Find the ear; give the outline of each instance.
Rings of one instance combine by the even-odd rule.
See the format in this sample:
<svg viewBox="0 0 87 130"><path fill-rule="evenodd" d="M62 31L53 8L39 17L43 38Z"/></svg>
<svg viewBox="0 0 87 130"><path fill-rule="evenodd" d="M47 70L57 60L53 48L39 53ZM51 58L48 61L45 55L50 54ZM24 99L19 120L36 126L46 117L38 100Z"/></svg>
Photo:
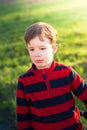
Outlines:
<svg viewBox="0 0 87 130"><path fill-rule="evenodd" d="M53 50L53 54L55 54L56 53L58 48L58 44L53 44L55 45L52 45Z"/></svg>

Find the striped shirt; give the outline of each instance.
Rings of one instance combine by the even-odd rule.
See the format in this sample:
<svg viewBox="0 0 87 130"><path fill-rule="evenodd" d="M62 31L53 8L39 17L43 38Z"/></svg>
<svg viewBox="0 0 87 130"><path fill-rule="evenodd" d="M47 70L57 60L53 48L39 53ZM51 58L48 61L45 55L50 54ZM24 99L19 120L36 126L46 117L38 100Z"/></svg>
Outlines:
<svg viewBox="0 0 87 130"><path fill-rule="evenodd" d="M75 107L75 101L73 95L77 96L80 99L84 102L87 107L87 83L70 67L58 63L54 61L53 62L50 68L42 70L37 70L34 65L24 74L19 77L18 80L17 93L16 91L17 97L17 118L18 130L66 130L82 130L82 126L79 121L80 115L79 109Z"/></svg>

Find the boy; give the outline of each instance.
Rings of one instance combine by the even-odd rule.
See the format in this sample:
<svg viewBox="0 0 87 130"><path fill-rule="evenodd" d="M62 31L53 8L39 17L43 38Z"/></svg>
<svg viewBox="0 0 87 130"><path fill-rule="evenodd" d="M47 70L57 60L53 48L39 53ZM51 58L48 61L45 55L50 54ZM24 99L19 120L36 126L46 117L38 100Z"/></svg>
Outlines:
<svg viewBox="0 0 87 130"><path fill-rule="evenodd" d="M80 112L78 108L75 107L75 100L74 102L73 94L76 96L85 103L86 107L87 105L87 83L83 81L83 79L70 67L68 67L62 64L57 63L53 58L57 50L57 46L56 42L57 38L57 33L54 28L50 25L46 23L41 22L37 22L37 23L31 25L26 31L25 36L25 40L27 44L27 48L32 62L32 66L31 67L26 73L19 77L18 81L17 94L17 116L18 130L83 130L83 126L80 122L79 120L80 116Z"/></svg>

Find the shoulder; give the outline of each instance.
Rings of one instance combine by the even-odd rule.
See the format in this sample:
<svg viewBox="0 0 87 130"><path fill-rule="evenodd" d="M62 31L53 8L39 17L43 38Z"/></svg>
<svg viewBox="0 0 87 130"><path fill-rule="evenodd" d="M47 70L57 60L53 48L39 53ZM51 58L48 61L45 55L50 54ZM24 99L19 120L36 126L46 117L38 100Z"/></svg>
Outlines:
<svg viewBox="0 0 87 130"><path fill-rule="evenodd" d="M74 75L75 78L76 72L71 66L68 66L64 64L60 63L56 63L54 70L55 73L57 73L61 75L62 73L63 77L65 75L66 76L70 76Z"/></svg>
<svg viewBox="0 0 87 130"><path fill-rule="evenodd" d="M70 71L74 69L70 66L68 66L66 65L61 63L55 62L55 70L66 70Z"/></svg>
<svg viewBox="0 0 87 130"><path fill-rule="evenodd" d="M34 73L32 67L29 69L24 73L18 77L18 80L20 80L24 79L28 77L34 76Z"/></svg>

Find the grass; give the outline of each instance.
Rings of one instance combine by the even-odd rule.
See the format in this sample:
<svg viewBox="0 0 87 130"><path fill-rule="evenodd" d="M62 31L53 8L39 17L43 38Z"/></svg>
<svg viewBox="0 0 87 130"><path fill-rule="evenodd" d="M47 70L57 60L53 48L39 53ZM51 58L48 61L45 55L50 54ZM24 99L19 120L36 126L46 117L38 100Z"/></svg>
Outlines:
<svg viewBox="0 0 87 130"><path fill-rule="evenodd" d="M30 58L29 58L28 54L24 40L24 33L26 28L31 24L37 21L42 21L47 22L54 26L58 32L59 33L58 44L59 48L58 51L55 56L55 60L56 60L65 64L73 66L73 67L87 82L87 27L87 4L86 0L57 0L54 2L43 2L35 4L35 3L31 4L29 0L29 2L21 0L18 1L13 3L5 4L0 4L0 60L0 103L1 101L0 110L1 110L7 111L5 110L13 111L14 113L15 107L15 93L17 81L18 76L27 70L31 64ZM84 110L86 109L84 105L78 100L76 100L77 106L81 108L80 109ZM87 123L84 119L80 119L84 122L85 125Z"/></svg>

